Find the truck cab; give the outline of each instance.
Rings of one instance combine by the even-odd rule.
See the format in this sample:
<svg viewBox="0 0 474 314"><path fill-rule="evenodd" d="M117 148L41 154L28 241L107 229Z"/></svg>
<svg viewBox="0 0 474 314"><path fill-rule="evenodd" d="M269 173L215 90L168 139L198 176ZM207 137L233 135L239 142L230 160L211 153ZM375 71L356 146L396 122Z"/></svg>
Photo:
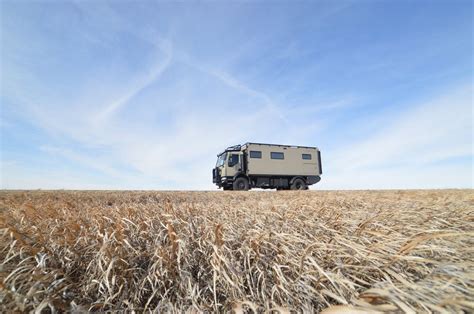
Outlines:
<svg viewBox="0 0 474 314"><path fill-rule="evenodd" d="M233 184L234 178L240 174L243 174L245 170L244 167L244 152L236 150L231 150L227 149L227 150L218 155L216 166L213 170L213 182L219 187L221 187L225 190L233 189Z"/></svg>

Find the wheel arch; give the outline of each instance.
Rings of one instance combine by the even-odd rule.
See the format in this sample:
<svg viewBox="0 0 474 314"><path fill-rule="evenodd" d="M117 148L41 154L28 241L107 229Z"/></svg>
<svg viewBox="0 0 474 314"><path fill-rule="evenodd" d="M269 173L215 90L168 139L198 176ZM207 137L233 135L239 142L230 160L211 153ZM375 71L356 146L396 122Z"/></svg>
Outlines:
<svg viewBox="0 0 474 314"><path fill-rule="evenodd" d="M249 181L250 183L250 178L243 172L237 172L233 177L233 181L234 181L239 178L242 177L243 177Z"/></svg>
<svg viewBox="0 0 474 314"><path fill-rule="evenodd" d="M289 182L290 187L296 179L300 179L303 180L304 183L307 184L307 181L305 177L303 176L294 176L294 178L293 176Z"/></svg>

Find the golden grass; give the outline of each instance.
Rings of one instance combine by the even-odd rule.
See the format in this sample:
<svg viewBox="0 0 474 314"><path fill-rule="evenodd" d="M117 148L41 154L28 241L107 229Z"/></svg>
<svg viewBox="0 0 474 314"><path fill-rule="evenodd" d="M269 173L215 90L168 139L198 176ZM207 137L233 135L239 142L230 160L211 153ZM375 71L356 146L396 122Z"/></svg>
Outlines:
<svg viewBox="0 0 474 314"><path fill-rule="evenodd" d="M324 311L328 313L397 312L471 312L474 308L474 194L472 190L431 191L271 192L40 192L0 192L0 311L61 311L154 310L178 312L186 311L253 312Z"/></svg>

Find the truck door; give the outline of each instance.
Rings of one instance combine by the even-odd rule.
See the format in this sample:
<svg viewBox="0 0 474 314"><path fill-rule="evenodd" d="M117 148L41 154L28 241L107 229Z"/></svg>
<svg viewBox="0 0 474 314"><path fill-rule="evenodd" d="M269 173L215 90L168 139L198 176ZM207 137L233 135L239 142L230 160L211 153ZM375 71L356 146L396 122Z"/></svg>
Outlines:
<svg viewBox="0 0 474 314"><path fill-rule="evenodd" d="M228 159L227 167L227 171L226 175L229 176L233 176L238 172L242 170L242 165L241 167L242 161L242 154L238 153L230 153Z"/></svg>

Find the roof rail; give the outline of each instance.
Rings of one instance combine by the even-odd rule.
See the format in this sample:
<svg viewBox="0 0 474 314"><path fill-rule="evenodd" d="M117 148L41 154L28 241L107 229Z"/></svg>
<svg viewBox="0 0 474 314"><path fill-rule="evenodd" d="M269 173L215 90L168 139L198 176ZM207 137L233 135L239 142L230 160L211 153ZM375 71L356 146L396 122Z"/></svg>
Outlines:
<svg viewBox="0 0 474 314"><path fill-rule="evenodd" d="M288 147L305 148L318 148L316 147L301 146L295 145L286 145L278 144L260 143L248 142L243 145L246 145L252 144L255 145L268 145L273 146Z"/></svg>
<svg viewBox="0 0 474 314"><path fill-rule="evenodd" d="M235 146L231 146L226 149L226 151L240 151L241 149L241 145L233 145Z"/></svg>

